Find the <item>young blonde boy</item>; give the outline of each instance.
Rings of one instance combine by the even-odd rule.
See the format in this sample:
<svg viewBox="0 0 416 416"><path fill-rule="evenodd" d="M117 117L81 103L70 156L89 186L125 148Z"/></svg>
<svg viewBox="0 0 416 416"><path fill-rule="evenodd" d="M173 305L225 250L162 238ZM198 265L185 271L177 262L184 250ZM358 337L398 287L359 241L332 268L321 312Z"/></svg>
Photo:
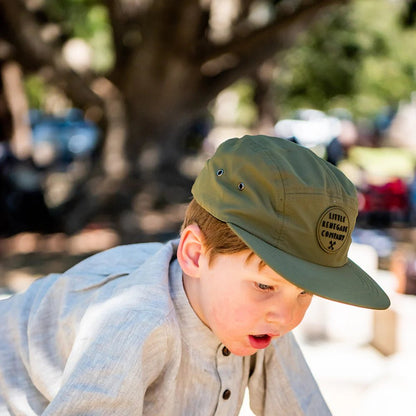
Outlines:
<svg viewBox="0 0 416 416"><path fill-rule="evenodd" d="M330 415L329 410L291 332L301 322L314 294L345 303L381 310L389 306L389 299L377 284L347 257L357 213L355 187L341 172L306 149L278 138L262 136L246 136L224 142L202 170L192 189L194 199L189 205L179 240L164 244L154 243L121 246L93 256L60 275L51 275L37 281L25 292L0 303L0 415L187 415L238 415L247 385L250 392L250 405L255 415Z"/></svg>

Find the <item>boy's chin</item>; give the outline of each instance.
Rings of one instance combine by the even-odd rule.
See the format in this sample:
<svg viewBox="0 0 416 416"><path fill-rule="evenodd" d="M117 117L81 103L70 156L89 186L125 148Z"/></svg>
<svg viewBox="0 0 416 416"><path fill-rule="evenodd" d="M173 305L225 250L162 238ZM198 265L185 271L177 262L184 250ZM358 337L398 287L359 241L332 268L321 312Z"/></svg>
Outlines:
<svg viewBox="0 0 416 416"><path fill-rule="evenodd" d="M246 350L244 351L240 350L240 351L238 350L234 352L235 351L230 350L232 354L233 354L237 356L246 357L244 356L249 356L253 355L259 351L257 350L251 349L250 351Z"/></svg>
<svg viewBox="0 0 416 416"><path fill-rule="evenodd" d="M245 356L250 356L255 354L258 350L250 346L229 346L225 344L224 344L233 355L244 357Z"/></svg>

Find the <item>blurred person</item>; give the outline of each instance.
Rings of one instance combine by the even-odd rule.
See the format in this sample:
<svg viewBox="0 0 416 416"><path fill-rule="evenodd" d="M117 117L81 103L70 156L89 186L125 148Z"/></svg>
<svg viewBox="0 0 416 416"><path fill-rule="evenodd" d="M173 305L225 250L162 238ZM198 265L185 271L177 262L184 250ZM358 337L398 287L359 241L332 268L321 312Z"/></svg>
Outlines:
<svg viewBox="0 0 416 416"><path fill-rule="evenodd" d="M336 166L338 165L340 161L344 160L348 155L349 150L357 143L358 138L358 134L357 129L355 125L352 121L348 120L340 120L340 130L338 135L331 140L329 142L326 146L326 160Z"/></svg>
<svg viewBox="0 0 416 416"><path fill-rule="evenodd" d="M412 179L409 184L408 187L409 218L409 222L412 227L416 226L416 167L414 167L413 170L413 174Z"/></svg>
<svg viewBox="0 0 416 416"><path fill-rule="evenodd" d="M16 157L11 150L8 143L0 143L0 236L8 236L27 231L54 232L57 228L57 222L46 205L41 184L43 172L34 164L32 159L21 160Z"/></svg>
<svg viewBox="0 0 416 416"><path fill-rule="evenodd" d="M25 415L238 415L247 386L250 393L250 407L256 415L330 415L329 410L291 331L301 322L314 295L365 308L386 309L391 302L373 279L347 257L357 213L356 188L339 170L307 149L285 140L264 136L245 136L224 141L205 165L192 187L193 198L186 212L179 239L164 243L132 244L111 249L90 257L62 274L53 274L35 281L27 291L0 302L1 325L0 356L0 414Z"/></svg>

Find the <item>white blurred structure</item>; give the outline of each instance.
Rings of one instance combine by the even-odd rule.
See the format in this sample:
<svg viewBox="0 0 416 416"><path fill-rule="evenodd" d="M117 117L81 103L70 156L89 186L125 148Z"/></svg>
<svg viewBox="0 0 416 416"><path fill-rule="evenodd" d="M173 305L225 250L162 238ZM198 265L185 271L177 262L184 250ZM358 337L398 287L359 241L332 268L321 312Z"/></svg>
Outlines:
<svg viewBox="0 0 416 416"><path fill-rule="evenodd" d="M313 109L305 109L297 111L295 119L283 119L277 122L274 128L276 136L286 139L294 139L298 144L311 149L321 156L324 155L326 146L335 138L340 136L342 127L341 122L338 118L327 116L324 112Z"/></svg>

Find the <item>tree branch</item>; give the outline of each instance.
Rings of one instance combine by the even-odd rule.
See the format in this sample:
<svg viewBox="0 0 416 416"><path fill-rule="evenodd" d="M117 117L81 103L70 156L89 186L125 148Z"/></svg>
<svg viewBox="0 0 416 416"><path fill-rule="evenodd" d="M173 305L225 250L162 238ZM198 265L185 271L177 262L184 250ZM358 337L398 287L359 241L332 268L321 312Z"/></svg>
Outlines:
<svg viewBox="0 0 416 416"><path fill-rule="evenodd" d="M132 51L139 46L143 39L142 30L143 22L147 21L147 16L150 6L145 2L130 4L122 0L100 0L107 8L108 13L111 25L111 29L116 58L116 63L115 67L125 66L130 58Z"/></svg>
<svg viewBox="0 0 416 416"><path fill-rule="evenodd" d="M48 62L52 59L52 54L50 49L43 41L40 36L40 28L29 11L25 7L21 0L0 0L0 30L3 35L15 48L15 53L19 55L20 62L24 64L26 68L34 69Z"/></svg>
<svg viewBox="0 0 416 416"><path fill-rule="evenodd" d="M25 71L32 71L47 67L51 75L51 79L64 90L68 97L73 100L75 104L83 107L87 105L102 105L102 100L94 93L83 79L69 67L63 59L59 51L43 40L41 36L41 27L36 20L33 14L29 12L21 0L0 0L0 31L3 35L5 39L13 45L14 52Z"/></svg>
<svg viewBox="0 0 416 416"><path fill-rule="evenodd" d="M201 7L199 1L191 0L182 0L182 5L180 8L180 12L176 17L176 21L172 22L176 30L176 35L173 41L174 44L173 53L178 53L178 51L190 51L193 56L194 52L198 45L197 44L201 39L205 38L205 33L208 27L209 12Z"/></svg>
<svg viewBox="0 0 416 416"><path fill-rule="evenodd" d="M120 7L120 2L115 0L105 0L102 2L106 5L112 30L111 31L115 53L116 61L117 63L120 62L124 55L124 44L123 40L125 33L125 28L124 21Z"/></svg>
<svg viewBox="0 0 416 416"><path fill-rule="evenodd" d="M298 32L312 23L324 10L333 5L338 4L346 4L351 0L316 0L302 3L296 10L279 13L271 23L265 26L251 32L248 35L237 38L233 38L230 42L220 45L215 45L211 44L209 49L204 56L201 57L201 64L227 54L241 55L243 56L258 50L270 49L273 54L273 44L277 38L283 46L285 37L288 45L292 43L295 36Z"/></svg>
<svg viewBox="0 0 416 416"><path fill-rule="evenodd" d="M323 11L336 4L345 4L350 0L318 0L305 3L290 15L281 15L268 25L251 33L244 37L232 40L226 44L215 47L205 55L201 65L201 71L206 77L206 89L213 98L224 88L250 72L263 62L272 57L278 52L288 49L294 43L297 34L312 24L320 16Z"/></svg>

